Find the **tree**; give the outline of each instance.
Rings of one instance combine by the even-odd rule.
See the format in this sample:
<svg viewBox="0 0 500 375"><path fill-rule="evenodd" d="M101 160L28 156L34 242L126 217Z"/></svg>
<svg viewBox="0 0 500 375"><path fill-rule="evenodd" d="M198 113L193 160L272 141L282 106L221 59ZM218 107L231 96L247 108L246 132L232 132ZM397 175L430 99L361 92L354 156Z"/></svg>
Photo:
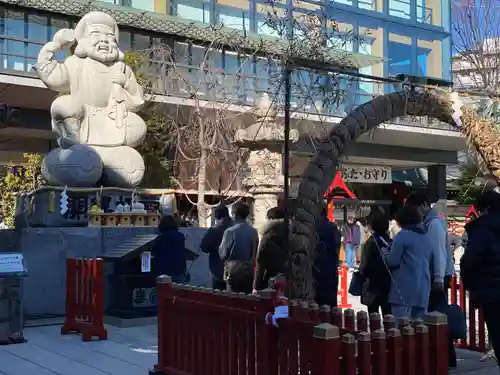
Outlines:
<svg viewBox="0 0 500 375"><path fill-rule="evenodd" d="M213 66L216 54L223 50L223 46L216 41L204 46L200 46L189 41L176 44L178 50L172 51L168 45L157 45L146 51L132 55L129 59L131 65L138 73L139 81L149 95L167 96L173 91L183 96L186 104L172 105L149 102L142 114L148 121L148 135L140 150L147 155L154 154L154 158L170 170L173 185L187 193L196 191L197 201L193 202L197 207L200 226L206 226L209 206L206 202L206 191L215 192L224 200L232 199L235 192L242 192L239 176L245 161L245 151L232 144L235 131L241 123L239 114L232 113L229 109L233 104L238 104L241 98L238 92L246 82L242 71L250 56L235 52L235 71L230 73L221 71ZM193 49L197 55L193 57Z"/></svg>
<svg viewBox="0 0 500 375"><path fill-rule="evenodd" d="M465 160L460 161L459 170L459 175L455 183L458 187L458 204L469 205L474 203L478 194L480 194L483 189L483 185L481 180L485 170L484 165L476 153L466 155Z"/></svg>
<svg viewBox="0 0 500 375"><path fill-rule="evenodd" d="M500 17L497 0L455 0L452 4L452 21L454 37L454 49L456 53L453 60L454 71L459 71L455 76L456 84L489 93L499 94L500 84Z"/></svg>
<svg viewBox="0 0 500 375"><path fill-rule="evenodd" d="M42 155L25 153L24 157L27 161L22 165L18 165L10 164L6 166L0 183L1 201L1 208L3 217L6 224L13 229L14 226L14 222L16 199L16 195L23 192L30 192L41 186L43 182L40 169L43 157Z"/></svg>
<svg viewBox="0 0 500 375"><path fill-rule="evenodd" d="M493 124L498 123L498 101L488 96L498 96L500 87L500 16L498 12L498 0L479 0L475 1L457 0L452 3L452 21L454 36L454 45L455 55L453 59L454 80L459 89L470 91L472 101L471 105L477 112L480 117L493 120ZM465 156L464 160L459 162L459 175L456 181L459 188L459 202L463 204L470 204L484 188L487 182L486 169L483 162L473 148Z"/></svg>

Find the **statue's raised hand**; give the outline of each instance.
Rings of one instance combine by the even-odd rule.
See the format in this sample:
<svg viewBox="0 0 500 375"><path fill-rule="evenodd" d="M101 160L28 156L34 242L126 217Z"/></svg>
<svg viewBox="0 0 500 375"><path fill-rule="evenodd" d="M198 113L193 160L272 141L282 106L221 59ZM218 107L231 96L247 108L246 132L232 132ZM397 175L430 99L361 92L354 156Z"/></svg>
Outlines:
<svg viewBox="0 0 500 375"><path fill-rule="evenodd" d="M68 48L68 47L72 46L75 42L75 31L71 29L61 29L54 34L53 38L53 42L57 44L60 49Z"/></svg>

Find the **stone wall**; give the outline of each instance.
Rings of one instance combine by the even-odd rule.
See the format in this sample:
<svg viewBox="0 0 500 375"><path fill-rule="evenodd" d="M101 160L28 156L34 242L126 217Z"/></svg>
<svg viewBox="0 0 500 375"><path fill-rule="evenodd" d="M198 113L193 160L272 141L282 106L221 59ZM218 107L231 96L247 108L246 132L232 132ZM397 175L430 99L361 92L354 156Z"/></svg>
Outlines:
<svg viewBox="0 0 500 375"><path fill-rule="evenodd" d="M97 257L102 254L101 233L100 228L82 227L67 228L26 228L21 231L20 250L24 255L29 274L24 283L24 289L25 315L29 318L58 315L64 315L65 309L65 262L68 257Z"/></svg>
<svg viewBox="0 0 500 375"><path fill-rule="evenodd" d="M65 260L69 257L99 257L138 234L156 233L156 228L128 228L68 227L66 228L25 228L19 232L8 230L0 231L0 240L4 246L0 252L21 251L24 255L29 275L25 280L24 289L25 313L28 318L63 315L65 310ZM199 258L193 262L187 263L191 273L191 284L209 287L211 282L208 266L208 255L200 254ZM180 228L186 234L186 247L195 252L199 253L199 243L206 230L202 228ZM107 283L107 276L113 272L113 265L106 261L105 268L106 295L110 295Z"/></svg>

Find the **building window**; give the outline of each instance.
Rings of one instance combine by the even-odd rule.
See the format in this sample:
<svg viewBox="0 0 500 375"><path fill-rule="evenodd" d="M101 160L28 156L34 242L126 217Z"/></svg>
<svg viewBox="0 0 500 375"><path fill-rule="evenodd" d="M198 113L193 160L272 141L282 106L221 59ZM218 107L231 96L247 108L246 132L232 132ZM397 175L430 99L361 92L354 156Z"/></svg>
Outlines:
<svg viewBox="0 0 500 375"><path fill-rule="evenodd" d="M449 74L446 73L450 70L449 59L449 49L442 48L446 45L446 41L436 40L433 38L434 34L430 34L428 40L420 39L417 40L416 53L416 58L417 74L423 76L437 78L449 79Z"/></svg>
<svg viewBox="0 0 500 375"><path fill-rule="evenodd" d="M285 12L284 5L277 3L272 7L265 4L257 4L256 8L255 27L257 34L262 35L275 37L286 36L284 18L285 20Z"/></svg>
<svg viewBox="0 0 500 375"><path fill-rule="evenodd" d="M28 14L27 33L27 39L35 42L31 43L27 43L26 48L26 71L32 70L33 65L35 65L37 60L38 54L41 48L45 43L47 39L48 31L48 20L46 16L34 14Z"/></svg>
<svg viewBox="0 0 500 375"><path fill-rule="evenodd" d="M0 68L28 72L32 72L42 46L49 41L58 30L71 27L71 23L67 20L59 18L55 16L49 16L36 12L23 12L15 10L0 8L0 54L2 55ZM58 60L64 60L68 54L68 50L58 52L54 57Z"/></svg>
<svg viewBox="0 0 500 375"><path fill-rule="evenodd" d="M155 0L124 0L123 3L124 6L135 8L152 12L155 12Z"/></svg>
<svg viewBox="0 0 500 375"><path fill-rule="evenodd" d="M59 18L52 16L50 16L49 34L47 40L52 40L54 34L59 30L64 29L71 28L71 23L67 20ZM69 52L63 51L59 51L55 56L56 60L62 61L67 57L68 53ZM40 48L43 46L39 46Z"/></svg>
<svg viewBox="0 0 500 375"><path fill-rule="evenodd" d="M327 2L337 4L343 4L351 6L353 5L353 1L351 0L330 0Z"/></svg>
<svg viewBox="0 0 500 375"><path fill-rule="evenodd" d="M155 0L101 0L101 1L112 4L119 5L127 7L139 9L152 12L155 12Z"/></svg>
<svg viewBox="0 0 500 375"><path fill-rule="evenodd" d="M210 5L208 1L198 0L173 0L171 4L171 9L170 14L183 18L194 21L205 23L210 23Z"/></svg>
<svg viewBox="0 0 500 375"><path fill-rule="evenodd" d="M373 11L379 11L377 8L377 0L358 0L358 6L359 8Z"/></svg>
<svg viewBox="0 0 500 375"><path fill-rule="evenodd" d="M250 30L250 19L249 15L250 3L248 0L240 0L236 1L232 0L216 0L216 6L215 10L217 15L216 22L222 24L223 26L240 30Z"/></svg>
<svg viewBox="0 0 500 375"><path fill-rule="evenodd" d="M412 0L389 0L389 15L406 19L410 19L411 15L411 10L410 12L411 7L410 2Z"/></svg>
<svg viewBox="0 0 500 375"><path fill-rule="evenodd" d="M10 10L6 10L5 15L3 29L5 38L3 42L3 48L2 48L4 56L3 63L3 68L16 70L25 71L24 57L25 53L24 43L17 40L21 39L22 41L25 37L25 27L24 13Z"/></svg>
<svg viewBox="0 0 500 375"><path fill-rule="evenodd" d="M249 25L250 21L249 16L248 9L245 10L231 7L223 6L217 6L217 15L218 17L217 22L223 25L223 26L240 30L249 30Z"/></svg>
<svg viewBox="0 0 500 375"><path fill-rule="evenodd" d="M119 37L119 41L120 49L123 51L128 51L132 50L132 36L130 32L126 31L120 30Z"/></svg>
<svg viewBox="0 0 500 375"><path fill-rule="evenodd" d="M359 87L359 93L358 97L357 104L362 104L367 102L373 99L374 89L374 83L367 79L360 78ZM372 55L372 47L373 39L369 38L364 38L359 41L358 50L359 53L368 55ZM365 75L373 75L372 68L371 64L370 66L363 67L359 69L359 72Z"/></svg>
<svg viewBox="0 0 500 375"><path fill-rule="evenodd" d="M402 36L397 34L389 33L388 53L389 63L389 75L393 76L397 74L413 74L412 65L412 60L413 52L411 44L411 37Z"/></svg>

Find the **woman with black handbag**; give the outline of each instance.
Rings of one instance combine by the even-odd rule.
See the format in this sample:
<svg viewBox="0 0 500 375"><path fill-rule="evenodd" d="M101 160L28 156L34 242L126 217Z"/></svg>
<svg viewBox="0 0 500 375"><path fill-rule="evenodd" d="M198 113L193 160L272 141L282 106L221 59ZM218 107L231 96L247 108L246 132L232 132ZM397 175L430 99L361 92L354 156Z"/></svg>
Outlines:
<svg viewBox="0 0 500 375"><path fill-rule="evenodd" d="M389 221L385 214L379 213L374 214L370 223L372 234L363 246L361 259L360 272L364 280L361 296L361 303L367 306L369 314L379 312L379 308L384 316L391 313L391 309L388 300L388 296L391 284L391 277L389 269L384 261L383 254L389 250L391 244L391 240L388 234L389 226Z"/></svg>

